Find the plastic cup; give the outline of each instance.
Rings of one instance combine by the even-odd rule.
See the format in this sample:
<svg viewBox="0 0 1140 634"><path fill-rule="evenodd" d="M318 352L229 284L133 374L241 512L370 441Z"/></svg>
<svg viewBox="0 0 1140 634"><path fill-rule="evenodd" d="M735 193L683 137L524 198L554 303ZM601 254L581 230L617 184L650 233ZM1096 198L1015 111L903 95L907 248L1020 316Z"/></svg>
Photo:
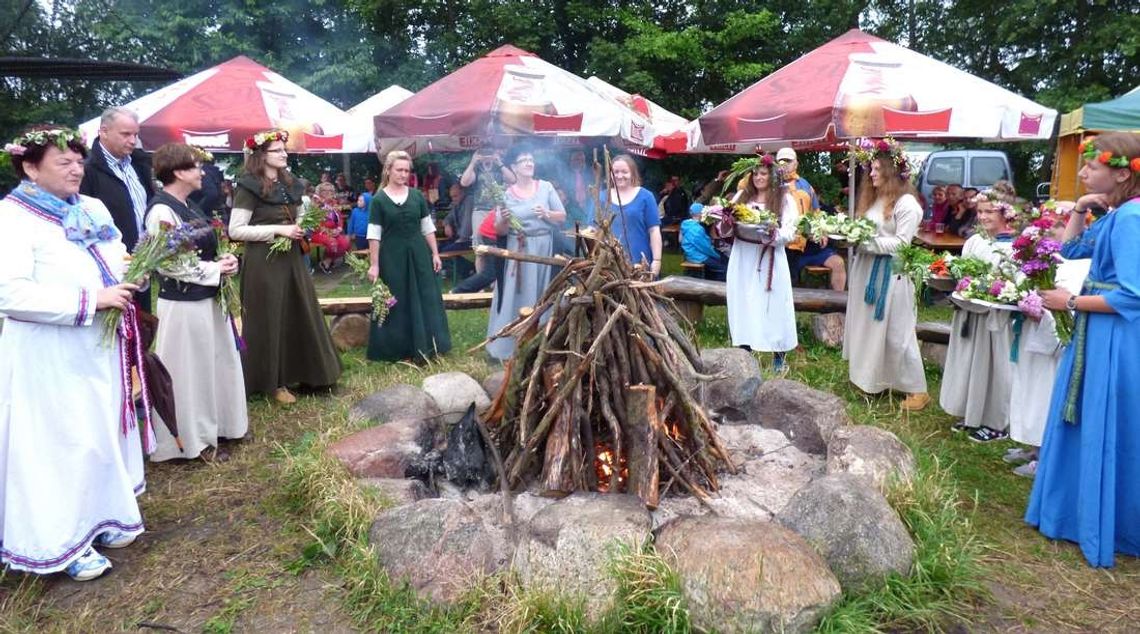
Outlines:
<svg viewBox="0 0 1140 634"><path fill-rule="evenodd" d="M946 229L946 223L936 223L935 226L935 234L941 235L945 233Z"/></svg>

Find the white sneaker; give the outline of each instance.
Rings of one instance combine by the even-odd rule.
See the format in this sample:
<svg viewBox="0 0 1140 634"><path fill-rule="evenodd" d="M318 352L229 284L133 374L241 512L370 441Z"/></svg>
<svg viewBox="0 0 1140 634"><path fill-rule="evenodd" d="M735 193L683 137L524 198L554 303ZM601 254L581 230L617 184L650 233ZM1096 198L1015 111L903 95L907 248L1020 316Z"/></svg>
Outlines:
<svg viewBox="0 0 1140 634"><path fill-rule="evenodd" d="M114 529L110 529L97 536L95 542L98 546L107 548L116 549L124 548L132 544L138 535L124 533Z"/></svg>
<svg viewBox="0 0 1140 634"><path fill-rule="evenodd" d="M111 562L92 548L88 548L87 551L69 565L65 570L66 574L75 581L86 581L96 579L112 568Z"/></svg>

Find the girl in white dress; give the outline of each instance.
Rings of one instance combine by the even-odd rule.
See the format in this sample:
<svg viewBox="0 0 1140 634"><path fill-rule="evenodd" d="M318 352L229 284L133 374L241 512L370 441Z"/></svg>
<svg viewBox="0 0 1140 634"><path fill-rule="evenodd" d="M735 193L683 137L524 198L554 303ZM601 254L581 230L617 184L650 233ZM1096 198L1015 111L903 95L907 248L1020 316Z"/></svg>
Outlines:
<svg viewBox="0 0 1140 634"><path fill-rule="evenodd" d="M986 442L1004 439L1007 435L1012 377L1010 311L980 308L967 302L953 300L958 306L951 321L951 335L947 351L939 402L945 412L961 419L952 426L953 431L968 431L971 441ZM984 193L975 197L978 225L981 230L967 240L963 247L962 256L980 258L997 267L1012 250L1013 231L1009 223L1016 211L1008 203L990 200Z"/></svg>
<svg viewBox="0 0 1140 634"><path fill-rule="evenodd" d="M773 370L780 375L786 371L785 353L798 345L790 273L784 246L795 238L798 213L794 199L787 192L774 160L770 155L761 156L735 200L773 213L779 221L776 230L769 236L743 236L737 230L727 268L726 281L727 307L730 335L734 346L744 346L752 350L774 353Z"/></svg>
<svg viewBox="0 0 1140 634"><path fill-rule="evenodd" d="M897 143L880 141L861 184L856 208L858 215L873 220L878 227L877 236L857 247L851 266L843 354L848 361L851 382L864 392L874 394L890 389L908 394L901 406L907 410L920 410L930 402L915 329L917 319L914 285L907 276L892 272L893 254L901 247L911 243L923 214L910 183L905 154Z"/></svg>

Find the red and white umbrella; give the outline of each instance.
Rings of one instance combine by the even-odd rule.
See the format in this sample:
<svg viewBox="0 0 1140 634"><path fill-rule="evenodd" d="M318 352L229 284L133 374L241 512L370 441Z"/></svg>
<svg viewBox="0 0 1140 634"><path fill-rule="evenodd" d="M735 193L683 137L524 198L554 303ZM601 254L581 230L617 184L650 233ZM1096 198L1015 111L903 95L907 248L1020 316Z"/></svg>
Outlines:
<svg viewBox="0 0 1140 634"><path fill-rule="evenodd" d="M350 118L340 109L245 56L239 56L217 66L207 69L133 101L124 106L140 115L140 144L150 151L167 142L185 142L218 152L240 152L245 138L272 127L290 131L288 149L293 152L318 153L367 152L367 134L352 135ZM97 117L79 126L92 141L98 133L99 121Z"/></svg>
<svg viewBox="0 0 1140 634"><path fill-rule="evenodd" d="M688 128L690 152L752 153L757 145L768 147L790 146L813 149L827 148L849 138L890 136L901 139L931 139L972 138L998 141L1046 139L1051 136L1057 112L946 64L857 30L852 30L783 67L703 115Z"/></svg>
<svg viewBox="0 0 1140 634"><path fill-rule="evenodd" d="M514 46L505 45L442 78L374 118L376 144L381 153L399 149L412 153L469 151L499 140L521 137L539 137L570 145L593 139L603 139L643 154L664 154L664 149L654 147L654 139L659 135L653 122L581 78Z"/></svg>

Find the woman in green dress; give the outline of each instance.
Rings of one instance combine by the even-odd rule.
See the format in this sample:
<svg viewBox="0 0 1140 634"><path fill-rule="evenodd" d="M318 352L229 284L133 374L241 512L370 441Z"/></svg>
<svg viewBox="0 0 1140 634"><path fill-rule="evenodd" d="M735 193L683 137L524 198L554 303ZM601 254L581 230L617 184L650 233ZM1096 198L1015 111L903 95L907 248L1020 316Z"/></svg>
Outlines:
<svg viewBox="0 0 1140 634"><path fill-rule="evenodd" d="M388 286L396 301L383 324L372 323L367 356L371 360L424 360L434 355L446 353L451 345L446 313L443 305L438 273L442 267L435 236L435 226L426 200L419 190L408 187L412 164L410 156L404 151L394 151L387 155L382 176L382 188L372 199L368 232L370 259L369 276L374 281L378 276Z"/></svg>
<svg viewBox="0 0 1140 634"><path fill-rule="evenodd" d="M301 209L302 183L287 170L286 131L274 130L256 134L247 140L244 170L237 182L229 229L230 238L245 242L241 292L243 311L243 337L247 346L243 364L247 393L266 393L282 404L296 402L288 387L325 388L337 383L342 368L318 302L310 274L304 263L300 242L304 233L297 223ZM288 252L270 254L269 247L279 236L292 240Z"/></svg>

